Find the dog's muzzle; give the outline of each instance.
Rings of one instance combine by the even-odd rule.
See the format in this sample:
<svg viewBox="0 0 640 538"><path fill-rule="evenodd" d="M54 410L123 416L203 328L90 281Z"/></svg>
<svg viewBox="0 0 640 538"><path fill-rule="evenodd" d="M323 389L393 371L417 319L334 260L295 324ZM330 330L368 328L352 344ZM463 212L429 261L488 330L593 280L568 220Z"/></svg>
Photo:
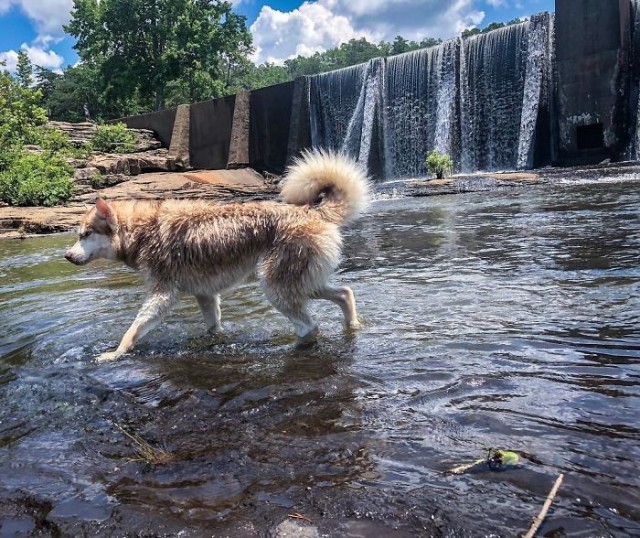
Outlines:
<svg viewBox="0 0 640 538"><path fill-rule="evenodd" d="M74 257L72 252L69 250L67 250L64 255L65 259L72 263L76 265L81 265L84 263L83 262Z"/></svg>

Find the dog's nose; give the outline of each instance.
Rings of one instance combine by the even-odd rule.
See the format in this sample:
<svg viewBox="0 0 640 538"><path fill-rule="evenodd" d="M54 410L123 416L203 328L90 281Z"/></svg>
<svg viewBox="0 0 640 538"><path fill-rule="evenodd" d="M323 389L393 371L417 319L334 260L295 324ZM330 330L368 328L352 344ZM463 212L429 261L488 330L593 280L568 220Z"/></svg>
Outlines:
<svg viewBox="0 0 640 538"><path fill-rule="evenodd" d="M64 254L65 259L69 260L67 261L72 261L72 255L70 251L68 249Z"/></svg>

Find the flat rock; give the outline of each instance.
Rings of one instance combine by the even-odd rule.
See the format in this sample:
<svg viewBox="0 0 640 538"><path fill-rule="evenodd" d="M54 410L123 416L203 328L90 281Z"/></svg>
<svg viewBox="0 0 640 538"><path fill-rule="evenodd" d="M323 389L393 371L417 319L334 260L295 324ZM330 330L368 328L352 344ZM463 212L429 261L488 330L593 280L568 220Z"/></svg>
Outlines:
<svg viewBox="0 0 640 538"><path fill-rule="evenodd" d="M166 148L157 150L138 153L116 154L108 153L93 153L88 162L88 166L92 166L98 170L102 175L115 174L122 174L134 176L145 172L168 171L176 171L182 168L173 158L169 156Z"/></svg>

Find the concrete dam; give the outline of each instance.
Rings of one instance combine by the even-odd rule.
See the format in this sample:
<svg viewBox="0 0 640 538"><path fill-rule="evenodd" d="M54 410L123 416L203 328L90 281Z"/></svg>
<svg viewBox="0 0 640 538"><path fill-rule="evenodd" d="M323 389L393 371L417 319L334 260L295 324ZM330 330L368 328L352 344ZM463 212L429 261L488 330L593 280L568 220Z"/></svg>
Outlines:
<svg viewBox="0 0 640 538"><path fill-rule="evenodd" d="M640 0L556 0L556 12L533 15L529 20L475 36L451 39L437 46L392 57L374 59L366 63L257 90L121 120L131 127L153 129L184 165L207 170L251 166L261 171L282 172L289 160L306 147L322 147L345 151L367 167L378 180L426 176L425 157L433 148L450 155L458 172L529 169L552 165L576 165L635 159L640 156L639 86L640 76Z"/></svg>

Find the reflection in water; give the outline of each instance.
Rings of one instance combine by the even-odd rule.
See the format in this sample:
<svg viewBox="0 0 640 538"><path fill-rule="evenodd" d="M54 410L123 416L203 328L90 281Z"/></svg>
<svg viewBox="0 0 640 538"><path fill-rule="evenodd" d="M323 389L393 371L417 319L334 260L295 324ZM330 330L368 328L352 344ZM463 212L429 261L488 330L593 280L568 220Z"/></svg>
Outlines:
<svg viewBox="0 0 640 538"><path fill-rule="evenodd" d="M6 526L76 535L84 528L119 534L128 531L172 534L187 528L196 533L260 535L293 512L305 513L329 535L445 533L449 535L519 534L537 511L558 472L567 476L543 533L623 536L640 534L640 482L636 471L640 453L640 423L638 419L640 336L640 199L637 183L610 183L425 199L381 201L348 233L346 255L338 280L353 286L365 326L355 337L344 336L333 304L313 305L323 333L317 348L296 351L286 320L270 308L252 282L223 297L224 338L203 337L204 326L190 298L130 356L111 364L96 364L90 359L115 343L136 313L143 291L136 275L106 262L79 269L60 258L69 235L0 244L0 522ZM480 457L488 447L508 448L525 454L523 466L497 473L447 474L451 466ZM118 427L173 455L170 464L155 466L140 461L136 445Z"/></svg>

